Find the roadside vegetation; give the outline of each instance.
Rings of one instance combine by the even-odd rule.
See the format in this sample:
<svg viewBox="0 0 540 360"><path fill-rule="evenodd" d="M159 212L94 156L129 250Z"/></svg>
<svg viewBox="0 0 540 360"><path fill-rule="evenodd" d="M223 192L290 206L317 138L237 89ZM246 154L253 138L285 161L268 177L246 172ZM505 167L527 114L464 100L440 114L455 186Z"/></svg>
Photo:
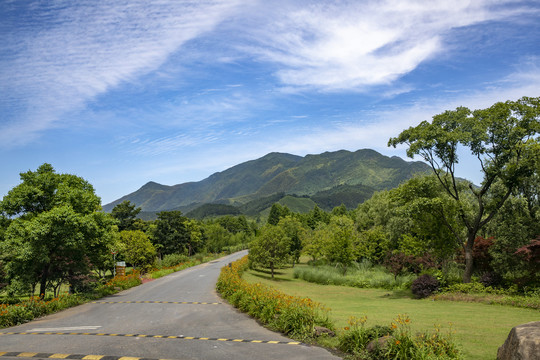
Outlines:
<svg viewBox="0 0 540 360"><path fill-rule="evenodd" d="M141 275L159 277L181 268L188 258L200 260L206 255L250 248L249 259L227 271L217 288L236 306L268 322L269 326L299 339L312 339L314 327L323 324L336 331L341 345L329 343L359 358L377 357L365 353L368 343L389 333L395 343L384 342L393 358L450 358L458 356L453 337L429 333L434 342L430 345L412 335L417 322L423 325L417 331L430 331L420 319L424 315L390 307L373 315L361 310L349 312L346 319L337 319L337 325L326 321L325 305L332 306L334 314L350 302L365 305L362 299L351 299L335 307L327 297L335 290L339 293L365 291L382 298L399 299L409 306L429 309L435 304L456 304L454 318L466 324L468 311L493 304L503 310L522 311L530 315L511 317L517 322L510 324L496 311L490 321L504 324L506 333L523 320L536 320L528 311L538 311L540 293L540 98L524 98L473 111L462 107L434 116L432 122L425 121L389 140L389 146L406 146L408 156L421 156L433 169L432 175L418 175L394 188L377 192L353 209L339 206L328 212L315 205L310 211L298 213L279 203L267 206L264 218L247 219L244 215L215 217L198 220L185 216L179 211L161 211L153 221L144 221L136 217L142 210L128 200L116 205L110 214L104 213L92 186L82 178L68 174L57 174L49 163L21 175L21 184L13 188L0 202L0 297L3 315L8 307L28 301L45 302L65 296L91 297L110 288L111 277L117 261L123 261ZM240 276L247 265L250 276L266 270L276 286L302 282L295 292L275 293L273 289L249 284ZM456 176L459 155L466 152L477 161L483 178L479 185ZM311 286L318 289L312 301L287 297L292 294L304 298ZM482 347L490 342L488 328L478 340L477 346ZM260 314L251 300L256 300L267 313ZM384 323L371 324L372 319L386 319ZM279 278L284 269L290 269L286 278ZM309 261L299 266L301 255ZM430 317L442 309L436 307ZM467 339L458 336L458 343Z"/></svg>
<svg viewBox="0 0 540 360"><path fill-rule="evenodd" d="M306 297L322 304L329 309L328 316L338 334L349 326L350 317L361 318L368 317L363 325L366 329L379 326L389 326L399 314L409 317L408 325L412 334L428 332L437 332L448 337L459 350L463 359L495 359L497 350L504 342L511 328L519 324L537 320L540 312L536 309L496 305L477 302L445 300L436 295L423 299L416 299L410 290L391 290L376 288L362 288L311 283L294 277L294 273L297 268L310 268L306 263L307 258L302 258L302 263L294 268L289 267L278 270L273 281L267 270L247 270L242 278L250 284L260 283L265 286L270 286L288 295ZM319 343L330 348L338 348L337 338L317 337ZM491 295L476 294L481 297Z"/></svg>
<svg viewBox="0 0 540 360"><path fill-rule="evenodd" d="M409 313L405 328L424 316L421 310L435 307L429 317L436 319L438 313L444 314L443 306L454 309L443 321L456 320L455 328L475 330L468 319L474 318L482 324L490 324L477 334L461 333L456 343L464 342L466 358L495 357L496 348L502 344L511 327L537 319L540 306L540 145L538 137L540 130L540 98L523 98L515 102L498 103L486 109L472 111L463 107L434 116L431 123L424 121L416 127L411 127L389 141L390 146L407 145L409 156L419 155L432 166L433 174L415 177L393 189L377 192L355 209L349 210L342 206L334 208L330 213L315 207L309 213L298 214L277 203L273 205L261 233L273 236L256 236L250 247L248 278L257 272L268 271L270 275L265 281L290 294L309 297L334 309L334 303L327 298L332 293L367 291L365 297L342 302L337 298L337 312L356 303L360 310L352 312L353 319L338 326L363 332L365 325L363 306L370 302L367 298L382 291L375 301L382 303L387 296L405 311L395 311L399 314ZM468 150L478 161L483 177L479 186L457 177L458 150ZM451 337L440 341L449 346L442 355L433 349L432 354L396 355L391 358L453 358L456 345ZM349 337L359 342L346 351L360 358L368 357L363 334ZM376 326L385 326L378 319L395 319L392 306L375 313ZM319 291L312 297L305 282L312 282ZM290 266L290 277L283 278L277 275ZM300 254L308 258L307 265L298 266ZM416 331L429 331L426 322ZM375 337L384 338L385 329L377 332ZM393 353L392 343L388 341L387 354ZM488 348L480 354L476 348ZM331 342L331 347L344 348ZM417 338L407 343L419 343ZM383 358L379 352L374 358Z"/></svg>
<svg viewBox="0 0 540 360"><path fill-rule="evenodd" d="M21 174L21 183L10 191L0 202L0 327L12 326L72 306L102 297L139 284L145 279L157 278L215 258L220 254L228 253L246 248L255 233L255 227L242 216L236 217L227 216L205 221L195 221L184 216L178 211L160 212L156 221L144 221L136 218L141 209L126 201L116 206L110 215L101 211L100 200L89 183L78 176L67 174L58 174L50 164L43 164L35 171L29 171ZM127 270L126 275L113 276L119 264L118 270Z"/></svg>

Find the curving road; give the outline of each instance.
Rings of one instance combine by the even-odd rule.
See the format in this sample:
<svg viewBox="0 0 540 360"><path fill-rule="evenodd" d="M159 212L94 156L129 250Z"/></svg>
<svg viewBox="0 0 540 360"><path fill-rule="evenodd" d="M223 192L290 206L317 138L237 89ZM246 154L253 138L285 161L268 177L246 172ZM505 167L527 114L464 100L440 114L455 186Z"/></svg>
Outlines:
<svg viewBox="0 0 540 360"><path fill-rule="evenodd" d="M325 349L299 344L279 334L263 328L253 319L224 303L215 292L215 284L221 268L230 262L244 256L247 252L241 252L208 263L184 270L100 300L63 311L16 327L0 329L0 360L28 358L53 358L99 360L114 360L124 357L156 359L323 359L339 359Z"/></svg>

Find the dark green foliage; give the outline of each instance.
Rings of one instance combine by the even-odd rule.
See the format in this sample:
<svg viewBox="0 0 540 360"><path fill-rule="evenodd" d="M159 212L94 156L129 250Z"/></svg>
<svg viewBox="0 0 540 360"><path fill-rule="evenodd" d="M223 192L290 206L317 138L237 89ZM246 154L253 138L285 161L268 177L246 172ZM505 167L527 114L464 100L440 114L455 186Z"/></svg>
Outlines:
<svg viewBox="0 0 540 360"><path fill-rule="evenodd" d="M490 272L486 272L482 274L479 280L482 285L486 287L496 287L502 284L502 277L498 274L492 271Z"/></svg>
<svg viewBox="0 0 540 360"><path fill-rule="evenodd" d="M249 260L251 265L270 269L272 278L273 278L275 269L283 265L287 262L290 250L290 239L282 228L274 225L266 224L261 230L260 234L251 242L250 247Z"/></svg>
<svg viewBox="0 0 540 360"><path fill-rule="evenodd" d="M187 224L188 218L183 216L180 211L163 211L158 214L158 218L155 222L156 226L152 238L158 252L162 255L177 253L183 253L187 254L189 245L191 238Z"/></svg>
<svg viewBox="0 0 540 360"><path fill-rule="evenodd" d="M343 204L348 208L355 208L362 203L371 197L375 191L375 188L359 184L355 185L338 185L328 190L320 191L310 197L318 206L327 211L329 211L338 206Z"/></svg>
<svg viewBox="0 0 540 360"><path fill-rule="evenodd" d="M239 206L239 208L243 214L253 216L257 215L266 209L270 208L273 204L284 198L286 193L280 192L275 194L267 196L262 197L258 197L244 204Z"/></svg>
<svg viewBox="0 0 540 360"><path fill-rule="evenodd" d="M177 209L195 204L213 203L217 201L227 201L235 205L247 204L251 201L282 193L312 196L320 192L319 200L324 202L323 208L331 209L343 203L352 209L368 196L372 189L379 190L395 187L404 180L420 172L426 172L430 169L425 164L418 162L410 163L396 157L389 158L371 150L359 150L354 152L342 151L302 157L288 154L272 153L259 159L243 163L209 177L201 181L169 186L162 185L152 182L148 183L135 192L103 207L108 212L117 204L125 200L129 200L141 206L143 211L153 211ZM248 216L263 211L284 196L279 196L270 200L266 206L254 203L241 211ZM330 199L334 194L337 200Z"/></svg>
<svg viewBox="0 0 540 360"><path fill-rule="evenodd" d="M463 244L465 255L465 266L464 281L470 282L474 270L472 250L478 232L489 223L508 198L524 184L524 179L533 178L538 171L536 162L532 161L537 155L539 144L536 138L540 131L540 98L524 97L516 101L499 102L488 108L471 111L467 108L461 107L434 116L432 122L422 121L419 125L403 131L398 137L390 139L388 145L407 144L407 156L421 155L431 166L434 173L457 209L459 223L455 226L449 222L445 206L440 209L440 220L453 232L457 243ZM458 150L461 146L465 148L477 159L484 178L478 188L470 184L466 190L462 188L456 178L456 166L459 161ZM474 209L465 200L467 193L474 202Z"/></svg>
<svg viewBox="0 0 540 360"><path fill-rule="evenodd" d="M6 272L10 282L19 284L30 291L38 283L40 294L44 294L49 287L57 288L59 284L66 281L75 286L88 276L93 267L100 267L106 257L110 257L109 249L112 238L111 231L113 220L107 215L100 211L100 199L95 194L92 185L80 177L68 174L57 174L50 164L43 164L36 170L20 174L22 183L10 190L0 204L0 210L13 218L4 234L4 240L0 243L1 253L6 265Z"/></svg>
<svg viewBox="0 0 540 360"><path fill-rule="evenodd" d="M245 216L226 216L215 219L215 222L222 226L226 230L232 234L236 234L242 232L247 234L251 234L252 230L249 225Z"/></svg>
<svg viewBox="0 0 540 360"><path fill-rule="evenodd" d="M189 257L183 254L169 254L164 256L161 262L161 266L164 267L172 267L185 262L189 261L190 259Z"/></svg>
<svg viewBox="0 0 540 360"><path fill-rule="evenodd" d="M267 221L268 224L273 225L277 225L281 219L285 217L290 214L290 210L285 206L283 206L278 203L276 203L272 205Z"/></svg>
<svg viewBox="0 0 540 360"><path fill-rule="evenodd" d="M142 209L134 204L127 200L117 205L112 209L111 214L118 222L118 231L129 230L137 230L134 226L137 216Z"/></svg>
<svg viewBox="0 0 540 360"><path fill-rule="evenodd" d="M230 215L240 215L241 211L236 207L231 205L221 204L205 204L198 207L197 208L186 213L186 217L192 218L193 219L202 220L206 218L219 216Z"/></svg>
<svg viewBox="0 0 540 360"><path fill-rule="evenodd" d="M414 280L411 286L412 293L418 298L421 299L429 296L435 292L439 289L439 281L435 277L425 274L420 276Z"/></svg>

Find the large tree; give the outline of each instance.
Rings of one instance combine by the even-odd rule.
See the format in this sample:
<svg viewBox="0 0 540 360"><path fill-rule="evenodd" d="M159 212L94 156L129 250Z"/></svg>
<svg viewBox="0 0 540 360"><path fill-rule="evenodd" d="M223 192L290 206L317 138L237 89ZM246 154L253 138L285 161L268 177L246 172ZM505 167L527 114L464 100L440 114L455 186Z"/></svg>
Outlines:
<svg viewBox="0 0 540 360"><path fill-rule="evenodd" d="M57 174L50 164L43 164L35 171L30 171L20 174L22 183L10 190L0 203L0 211L12 219L4 234L4 240L0 245L6 265L6 271L9 278L25 284L32 288L39 283L41 296L45 294L48 284L52 281L58 283L66 280L76 286L76 279L86 276L90 273L92 263L99 261L100 254L108 252L108 244L111 239L112 219L101 211L100 198L95 195L92 185L78 176L67 174Z"/></svg>
<svg viewBox="0 0 540 360"><path fill-rule="evenodd" d="M472 252L474 241L479 231L483 227L494 217L498 210L523 181L534 172L528 160L540 128L540 98L523 97L517 101L499 102L488 108L472 111L465 107L459 107L434 116L432 122L425 121L402 132L398 137L390 139L388 145L396 147L399 143L408 145L407 154L411 158L418 154L430 164L440 183L457 207L460 227L454 226L445 213L441 212L441 220L452 232L457 240L464 248L466 267L463 281L470 282L473 269L473 256ZM459 160L458 155L459 148L467 148L478 161L484 179L478 187L470 182L465 189L461 189L456 174L456 166ZM473 199L474 207L469 207L470 201L465 201L466 195Z"/></svg>
<svg viewBox="0 0 540 360"><path fill-rule="evenodd" d="M290 239L282 228L278 226L267 224L261 230L260 234L251 242L250 246L249 259L252 264L271 269L271 277L274 278L275 269L285 264L288 260L290 249Z"/></svg>
<svg viewBox="0 0 540 360"><path fill-rule="evenodd" d="M191 256L201 248L202 244L202 234L200 228L196 222L182 215L182 211L163 211L158 214L158 218L155 222L155 227L153 231L153 241L161 255L174 254L172 253L185 254Z"/></svg>
<svg viewBox="0 0 540 360"><path fill-rule="evenodd" d="M138 207L127 200L119 204L118 204L112 209L111 214L118 222L118 231L129 230L137 230L134 226L137 216L140 212L142 208Z"/></svg>

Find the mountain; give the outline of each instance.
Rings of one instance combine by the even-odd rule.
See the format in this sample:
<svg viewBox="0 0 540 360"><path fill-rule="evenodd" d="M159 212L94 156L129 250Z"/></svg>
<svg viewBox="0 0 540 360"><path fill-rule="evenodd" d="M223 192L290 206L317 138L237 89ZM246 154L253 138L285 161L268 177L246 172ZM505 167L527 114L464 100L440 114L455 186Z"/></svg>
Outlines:
<svg viewBox="0 0 540 360"><path fill-rule="evenodd" d="M221 213L234 210L222 205L231 205L239 208L244 213L253 213L255 208L259 212L286 197L308 198L322 208L330 209L343 203L349 208L353 208L371 196L374 191L387 189L395 187L415 174L429 172L429 166L421 162L408 162L398 157L387 157L373 150L365 149L352 152L344 150L303 157L284 153L270 153L258 159L242 163L224 171L215 173L204 180L169 186L151 182L147 183L138 190L104 206L104 211L111 211L113 207L123 201L128 200L140 207L145 212L156 212L166 210L180 210L187 212L206 204L220 204L214 210L207 205L198 214L216 212ZM286 201L306 206L306 202L288 198Z"/></svg>

